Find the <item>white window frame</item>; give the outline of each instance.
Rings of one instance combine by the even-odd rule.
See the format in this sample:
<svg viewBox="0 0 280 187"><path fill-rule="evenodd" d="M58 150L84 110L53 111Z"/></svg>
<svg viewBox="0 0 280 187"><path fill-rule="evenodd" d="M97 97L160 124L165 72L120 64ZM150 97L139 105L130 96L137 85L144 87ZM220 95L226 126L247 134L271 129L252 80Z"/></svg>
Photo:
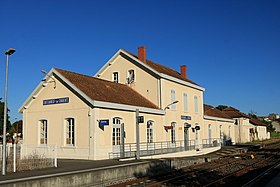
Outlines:
<svg viewBox="0 0 280 187"><path fill-rule="evenodd" d="M147 122L147 126L146 130L147 134L147 143L153 143L154 139L154 133L153 129L154 125L154 121L152 120L148 120Z"/></svg>
<svg viewBox="0 0 280 187"><path fill-rule="evenodd" d="M183 93L183 100L184 104L183 102L184 112L188 112L188 94L187 93Z"/></svg>
<svg viewBox="0 0 280 187"><path fill-rule="evenodd" d="M121 128L122 118L118 117L114 117L112 120L113 124L112 133L112 146L117 146L121 145ZM119 130L119 132L114 132L114 129L116 129L116 126Z"/></svg>
<svg viewBox="0 0 280 187"><path fill-rule="evenodd" d="M176 100L176 91L173 89L172 88L170 94L171 92L171 103L175 102ZM176 110L176 103L175 103L171 105L171 110Z"/></svg>
<svg viewBox="0 0 280 187"><path fill-rule="evenodd" d="M48 120L44 119L40 120L39 121L39 144L42 145L47 145L48 141Z"/></svg>
<svg viewBox="0 0 280 187"><path fill-rule="evenodd" d="M115 71L114 73L113 71L112 77L112 81L116 83L119 83L120 79L119 74L119 72ZM117 74L117 80L116 78L115 74L116 76Z"/></svg>
<svg viewBox="0 0 280 187"><path fill-rule="evenodd" d="M194 96L194 112L197 113L198 113L198 97L196 96Z"/></svg>
<svg viewBox="0 0 280 187"><path fill-rule="evenodd" d="M65 137L64 142L65 140L65 145L68 146L72 147L76 145L75 143L76 137L76 132L75 134L76 130L75 131L76 127L76 122L75 118L71 117L67 118L65 118Z"/></svg>

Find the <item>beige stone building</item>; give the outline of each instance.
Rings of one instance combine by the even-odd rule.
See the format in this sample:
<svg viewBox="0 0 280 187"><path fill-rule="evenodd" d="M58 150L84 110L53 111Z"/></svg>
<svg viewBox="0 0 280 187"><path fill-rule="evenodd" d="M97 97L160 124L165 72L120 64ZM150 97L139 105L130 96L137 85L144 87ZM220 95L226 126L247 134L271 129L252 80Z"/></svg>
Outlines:
<svg viewBox="0 0 280 187"><path fill-rule="evenodd" d="M208 130L204 136L204 137L208 137L208 139L206 143L206 145L210 143L211 144L216 143L214 142L219 142L223 145L228 145L235 144L235 135L236 137L234 120L229 116L228 115L212 106L204 104L204 127L208 129Z"/></svg>
<svg viewBox="0 0 280 187"><path fill-rule="evenodd" d="M52 145L57 147L58 158L102 159L135 157L164 154L177 152L200 151L214 147L218 148L227 140L237 142L238 133L231 117L221 113L207 105L203 106L203 93L205 89L188 78L185 65L180 66L180 73L172 69L146 59L146 51L145 47L139 47L137 56L121 49L114 54L111 58L93 77L54 68L45 76L44 80L39 84L22 105L18 111L23 114L23 144L32 145L42 148Z"/></svg>
<svg viewBox="0 0 280 187"><path fill-rule="evenodd" d="M235 142L238 143L242 143L251 142L255 140L260 140L269 139L271 134L267 133L267 128L265 124L256 119L254 119L247 115L232 107L228 107L222 111L227 115L231 117L235 122Z"/></svg>

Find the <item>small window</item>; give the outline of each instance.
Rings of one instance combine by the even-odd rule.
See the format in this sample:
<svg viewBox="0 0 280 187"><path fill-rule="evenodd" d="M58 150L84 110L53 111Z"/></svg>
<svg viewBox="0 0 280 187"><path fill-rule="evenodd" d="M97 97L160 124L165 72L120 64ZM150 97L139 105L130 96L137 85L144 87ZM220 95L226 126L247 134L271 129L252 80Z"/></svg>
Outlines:
<svg viewBox="0 0 280 187"><path fill-rule="evenodd" d="M129 70L128 73L128 80L127 78L128 84L129 84L133 83L135 80L135 74L134 70Z"/></svg>
<svg viewBox="0 0 280 187"><path fill-rule="evenodd" d="M113 72L113 82L114 82L118 83L119 81L119 77L118 72Z"/></svg>
<svg viewBox="0 0 280 187"><path fill-rule="evenodd" d="M184 108L184 112L187 112L188 110L188 99L187 95L188 97L187 93L185 93L183 94Z"/></svg>
<svg viewBox="0 0 280 187"><path fill-rule="evenodd" d="M40 120L39 125L40 123L40 144L47 144L47 133L48 135L47 128L47 120Z"/></svg>
<svg viewBox="0 0 280 187"><path fill-rule="evenodd" d="M73 146L76 144L74 142L75 138L75 122L74 118L67 118L66 121L66 145Z"/></svg>
<svg viewBox="0 0 280 187"><path fill-rule="evenodd" d="M175 102L176 100L176 94L175 90L171 90L171 103ZM171 105L171 109L174 110L176 110L176 104L175 103Z"/></svg>

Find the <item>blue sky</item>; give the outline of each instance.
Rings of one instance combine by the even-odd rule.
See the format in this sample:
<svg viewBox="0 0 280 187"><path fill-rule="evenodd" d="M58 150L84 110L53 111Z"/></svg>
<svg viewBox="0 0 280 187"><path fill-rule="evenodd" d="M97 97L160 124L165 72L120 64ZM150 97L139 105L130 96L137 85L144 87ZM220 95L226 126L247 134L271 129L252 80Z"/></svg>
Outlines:
<svg viewBox="0 0 280 187"><path fill-rule="evenodd" d="M280 113L280 90L279 86L280 48L280 1L240 0L233 1L221 0L172 0L122 1L106 0L102 1L86 0L50 0L46 1L30 0L16 0L12 1L2 1L0 8L0 21L1 25L0 38L0 70L0 97L4 98L5 68L5 57L4 52L12 46L17 52L10 57L9 70L9 87L8 102L11 120L22 117L17 110L44 76L39 70L43 69L47 71L54 67L89 75L93 75L118 49L122 48L136 54L138 46L146 46L148 59L170 67L178 71L180 65L186 64L189 78L205 88L204 102L216 106L220 104L236 107L245 113L253 111L260 115L266 115L270 113Z"/></svg>

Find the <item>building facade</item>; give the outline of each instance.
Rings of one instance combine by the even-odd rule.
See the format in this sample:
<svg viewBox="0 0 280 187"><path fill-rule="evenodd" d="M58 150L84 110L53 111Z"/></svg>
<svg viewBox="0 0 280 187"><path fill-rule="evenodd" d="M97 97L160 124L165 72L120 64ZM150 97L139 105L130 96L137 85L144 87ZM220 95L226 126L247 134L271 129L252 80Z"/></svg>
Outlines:
<svg viewBox="0 0 280 187"><path fill-rule="evenodd" d="M172 69L146 59L146 47L139 47L136 55L121 49L114 54L111 58L93 77L54 68L50 71L25 101L19 110L23 115L23 144L28 145L34 145L43 148L50 145L56 145L58 158L74 158L99 160L103 159L136 157L174 152L194 150L199 151L212 147L219 149L221 145L230 142L235 143L238 136L237 125L232 117L208 105L203 105L203 94L205 89L188 78L185 64L180 67L180 73Z"/></svg>

